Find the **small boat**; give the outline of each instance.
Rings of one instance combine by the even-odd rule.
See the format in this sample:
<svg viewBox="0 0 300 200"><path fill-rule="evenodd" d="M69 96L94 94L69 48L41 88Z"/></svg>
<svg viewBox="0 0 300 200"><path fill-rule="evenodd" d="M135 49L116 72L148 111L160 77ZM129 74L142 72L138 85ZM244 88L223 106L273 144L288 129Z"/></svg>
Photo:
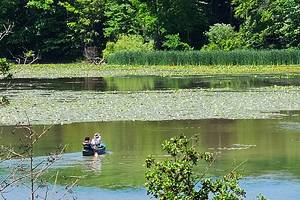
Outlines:
<svg viewBox="0 0 300 200"><path fill-rule="evenodd" d="M82 155L85 156L94 156L96 152L99 155L105 154L106 152L106 148L105 144L99 144L96 148L95 150L90 144L86 144L84 145L83 146Z"/></svg>

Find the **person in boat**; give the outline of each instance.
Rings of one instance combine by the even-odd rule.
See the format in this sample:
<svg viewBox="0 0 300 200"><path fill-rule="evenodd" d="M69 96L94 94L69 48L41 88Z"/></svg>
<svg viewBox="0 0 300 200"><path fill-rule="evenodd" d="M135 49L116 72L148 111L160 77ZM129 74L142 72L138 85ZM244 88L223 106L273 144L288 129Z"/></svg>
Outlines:
<svg viewBox="0 0 300 200"><path fill-rule="evenodd" d="M83 143L83 148L88 150L93 149L92 146L91 142L90 137L85 137L83 142L82 145Z"/></svg>
<svg viewBox="0 0 300 200"><path fill-rule="evenodd" d="M94 137L91 142L91 144L93 147L93 149L96 149L100 146L101 142L101 137L100 133L96 133L95 132Z"/></svg>

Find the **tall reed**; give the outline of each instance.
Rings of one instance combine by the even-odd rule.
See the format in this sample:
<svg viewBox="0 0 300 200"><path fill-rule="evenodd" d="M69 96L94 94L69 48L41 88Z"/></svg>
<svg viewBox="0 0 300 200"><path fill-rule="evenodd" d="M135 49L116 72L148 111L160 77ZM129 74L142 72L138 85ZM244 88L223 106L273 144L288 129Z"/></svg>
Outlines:
<svg viewBox="0 0 300 200"><path fill-rule="evenodd" d="M140 52L125 51L117 52L113 54L108 57L108 64L131 65L295 65L300 64L300 50L284 49L286 50L245 50L223 51L162 51Z"/></svg>

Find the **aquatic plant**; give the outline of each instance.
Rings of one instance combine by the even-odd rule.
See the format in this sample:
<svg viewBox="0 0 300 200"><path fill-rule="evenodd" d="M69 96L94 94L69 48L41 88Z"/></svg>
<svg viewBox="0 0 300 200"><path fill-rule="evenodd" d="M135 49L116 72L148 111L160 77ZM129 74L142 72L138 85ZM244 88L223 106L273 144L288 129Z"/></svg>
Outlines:
<svg viewBox="0 0 300 200"><path fill-rule="evenodd" d="M108 92L86 91L25 90L10 90L2 94L9 97L10 104L4 107L0 107L0 124L11 125L15 124L16 120L23 122L27 119L25 113L26 111L30 120L35 124L70 123L75 122L109 121L129 121L133 120L150 121L190 119L211 119L215 118L230 119L263 119L276 117L276 113L282 110L300 110L300 104L298 103L300 98L300 88L296 86L286 87L277 87L257 88L244 91L229 92L233 89L187 89L156 91L130 92Z"/></svg>

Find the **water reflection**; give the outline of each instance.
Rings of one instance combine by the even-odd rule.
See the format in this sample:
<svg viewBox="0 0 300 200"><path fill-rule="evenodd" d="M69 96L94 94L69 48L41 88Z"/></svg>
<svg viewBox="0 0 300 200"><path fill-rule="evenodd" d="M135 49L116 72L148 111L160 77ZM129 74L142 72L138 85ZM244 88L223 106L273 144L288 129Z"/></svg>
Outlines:
<svg viewBox="0 0 300 200"><path fill-rule="evenodd" d="M201 76L170 77L150 76L135 76L113 77L93 77L71 78L41 79L19 78L11 80L9 90L16 90L40 89L45 90L72 90L77 91L84 90L107 91L134 91L157 90L174 89L215 88L227 88L237 90L261 87L275 86L300 86L300 75L289 76L279 75L251 75L225 76L221 75L207 76ZM7 82L4 80L0 80L0 90L6 87Z"/></svg>
<svg viewBox="0 0 300 200"><path fill-rule="evenodd" d="M100 173L101 171L102 166L102 162L104 158L103 154L98 156L94 156L88 157L85 159L84 160L83 164L86 169L86 171L91 172Z"/></svg>

